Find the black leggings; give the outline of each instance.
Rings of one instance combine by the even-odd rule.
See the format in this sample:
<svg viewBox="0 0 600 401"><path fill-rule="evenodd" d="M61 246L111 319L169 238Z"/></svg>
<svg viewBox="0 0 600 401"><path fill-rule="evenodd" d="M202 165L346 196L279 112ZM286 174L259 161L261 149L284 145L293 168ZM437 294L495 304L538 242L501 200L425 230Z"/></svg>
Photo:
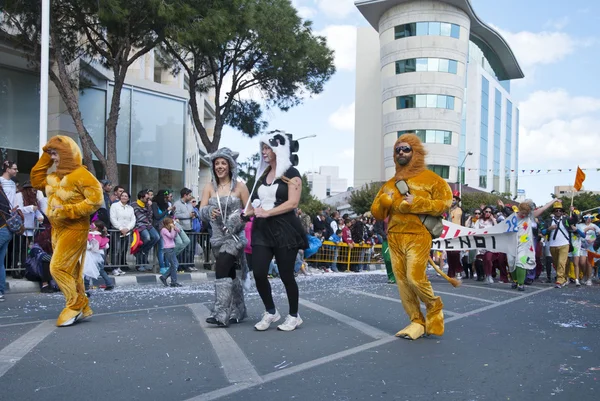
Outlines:
<svg viewBox="0 0 600 401"><path fill-rule="evenodd" d="M275 248L260 246L253 246L252 261L255 283L262 300L267 310L276 308L275 307L268 278L268 272L271 261L274 255L278 268L280 277L285 287L289 304L289 313L293 315L298 313L299 292L294 273L294 268L297 250L292 250L285 248Z"/></svg>
<svg viewBox="0 0 600 401"><path fill-rule="evenodd" d="M216 279L231 277L232 279L236 279L236 270L235 265L236 261L236 257L227 253L223 252L218 254L216 261L215 266Z"/></svg>

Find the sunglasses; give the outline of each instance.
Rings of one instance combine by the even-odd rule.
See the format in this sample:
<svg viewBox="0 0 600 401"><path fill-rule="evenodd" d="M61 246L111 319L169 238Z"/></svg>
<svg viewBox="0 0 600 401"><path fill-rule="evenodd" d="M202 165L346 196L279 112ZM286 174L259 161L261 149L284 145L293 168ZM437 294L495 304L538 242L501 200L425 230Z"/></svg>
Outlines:
<svg viewBox="0 0 600 401"><path fill-rule="evenodd" d="M405 153L410 153L412 152L412 148L409 146L399 146L395 148L395 150L396 154Z"/></svg>
<svg viewBox="0 0 600 401"><path fill-rule="evenodd" d="M487 210L483 213L493 213L491 211Z"/></svg>
<svg viewBox="0 0 600 401"><path fill-rule="evenodd" d="M481 212L475 212L474 215L481 215Z"/></svg>

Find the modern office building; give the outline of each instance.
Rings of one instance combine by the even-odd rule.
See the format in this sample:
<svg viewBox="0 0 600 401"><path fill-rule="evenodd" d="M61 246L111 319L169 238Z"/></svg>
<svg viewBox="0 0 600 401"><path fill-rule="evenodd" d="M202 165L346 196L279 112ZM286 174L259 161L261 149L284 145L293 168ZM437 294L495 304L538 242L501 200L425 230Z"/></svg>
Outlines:
<svg viewBox="0 0 600 401"><path fill-rule="evenodd" d="M117 156L120 184L135 193L143 188L169 188L177 191L184 186L189 187L198 195L203 185L210 177L208 163L201 157L205 150L197 137L189 114L188 97L184 73L174 76L159 64L151 51L136 61L129 69L121 97L120 112L117 129ZM31 70L26 55L12 46L9 39L0 40L0 159L9 159L18 163L20 173L17 178L22 182L28 179L28 173L38 159L39 145L39 73ZM100 150L105 150L105 131L114 83L112 72L105 69L96 63L88 63L81 59L78 68L89 84L79 94L79 105L85 125ZM78 141L77 131L56 88L50 81L48 112L48 138L58 134L71 136ZM214 125L214 94L198 95L199 112L210 135ZM98 178L104 177L100 162L96 162L95 167Z"/></svg>
<svg viewBox="0 0 600 401"><path fill-rule="evenodd" d="M523 73L511 49L502 37L479 19L468 0L361 0L354 3L371 26L358 29L357 47L355 137L355 186L391 178L394 174L393 145L401 134L411 132L417 134L426 145L428 153L427 162L430 168L451 183L458 183L486 191L517 193L519 112L510 96L510 80L523 78Z"/></svg>
<svg viewBox="0 0 600 401"><path fill-rule="evenodd" d="M311 194L322 200L328 197L336 195L348 191L348 183L347 179L339 177L339 166L320 166L318 172L307 172L306 174L309 186L311 190Z"/></svg>

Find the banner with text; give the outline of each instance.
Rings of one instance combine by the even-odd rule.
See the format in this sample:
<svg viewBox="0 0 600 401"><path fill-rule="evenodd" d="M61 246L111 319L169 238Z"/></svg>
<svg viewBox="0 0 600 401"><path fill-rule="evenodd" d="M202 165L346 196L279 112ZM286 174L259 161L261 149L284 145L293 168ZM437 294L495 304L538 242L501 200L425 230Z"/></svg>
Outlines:
<svg viewBox="0 0 600 401"><path fill-rule="evenodd" d="M494 226L481 229L473 229L458 225L448 221L443 221L444 227L441 237L432 241L432 250L456 251L471 250L488 250L494 252L505 253L509 255L515 256L517 245L518 222L516 214L513 213L503 221Z"/></svg>

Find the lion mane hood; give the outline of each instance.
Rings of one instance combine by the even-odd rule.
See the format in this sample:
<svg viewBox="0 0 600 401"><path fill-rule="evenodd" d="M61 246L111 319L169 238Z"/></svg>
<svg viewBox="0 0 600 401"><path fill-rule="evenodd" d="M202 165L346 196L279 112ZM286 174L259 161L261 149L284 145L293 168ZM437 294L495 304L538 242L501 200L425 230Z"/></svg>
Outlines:
<svg viewBox="0 0 600 401"><path fill-rule="evenodd" d="M56 171L56 174L62 178L63 177L74 171L82 166L82 157L80 149L76 142L70 137L62 135L58 135L51 138L43 148L43 152L47 152L51 149L54 150L59 154L60 158Z"/></svg>
<svg viewBox="0 0 600 401"><path fill-rule="evenodd" d="M427 153L421 141L417 135L413 134L402 134L397 140L394 145L393 152L393 156L396 170L395 177L396 180L403 180L414 177L427 169L425 158ZM411 161L404 167L395 162L395 149L402 142L407 143L413 148L413 155Z"/></svg>

